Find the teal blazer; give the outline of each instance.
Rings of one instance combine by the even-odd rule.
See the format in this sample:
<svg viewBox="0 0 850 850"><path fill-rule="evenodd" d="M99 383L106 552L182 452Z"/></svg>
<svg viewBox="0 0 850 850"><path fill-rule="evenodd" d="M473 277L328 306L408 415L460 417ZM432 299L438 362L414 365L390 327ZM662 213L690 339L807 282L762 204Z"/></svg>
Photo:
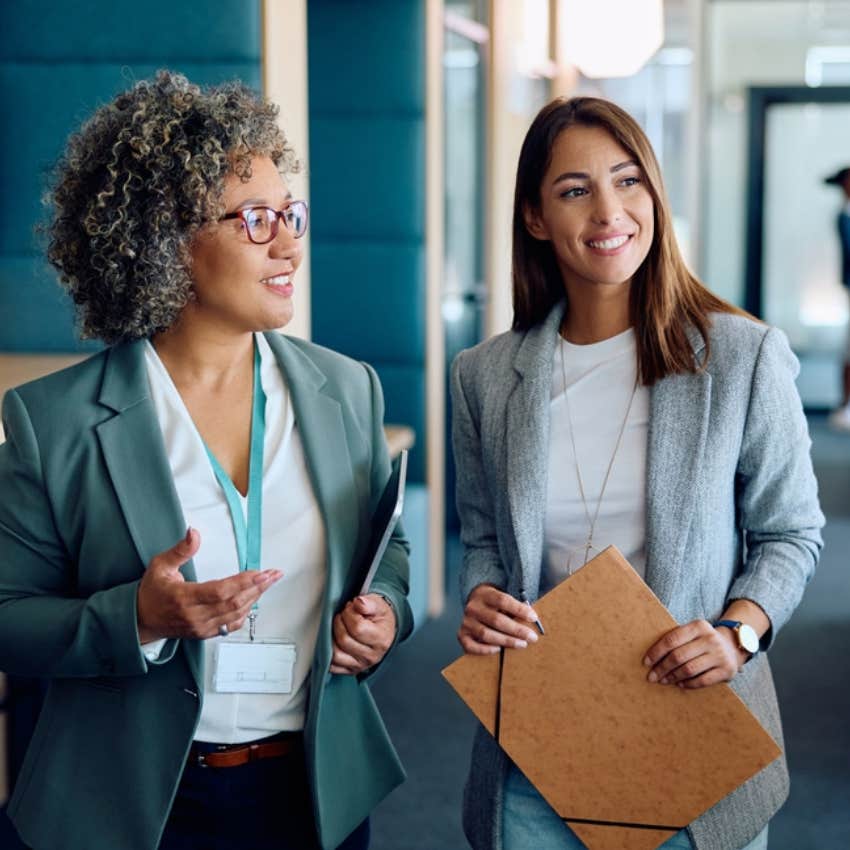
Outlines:
<svg viewBox="0 0 850 850"><path fill-rule="evenodd" d="M170 641L166 663L148 665L140 652L136 624L136 590L149 559L177 542L186 532L148 385L141 341L110 348L78 365L9 391L2 402L6 443L0 446L0 669L10 673L51 679L47 697L7 811L24 841L37 850L156 850L200 716L203 695L203 657L201 641ZM330 675L332 617L356 590L353 573L368 542L370 516L391 469L382 429L383 398L373 369L313 344L272 333L266 335L287 381L313 485L326 527L328 570L321 625L311 673L305 741L314 812L323 849L335 848L405 776L364 678ZM372 587L390 599L399 620L396 642L411 633L412 616L408 603L408 544L398 527ZM182 568L187 581L197 578L191 561Z"/></svg>

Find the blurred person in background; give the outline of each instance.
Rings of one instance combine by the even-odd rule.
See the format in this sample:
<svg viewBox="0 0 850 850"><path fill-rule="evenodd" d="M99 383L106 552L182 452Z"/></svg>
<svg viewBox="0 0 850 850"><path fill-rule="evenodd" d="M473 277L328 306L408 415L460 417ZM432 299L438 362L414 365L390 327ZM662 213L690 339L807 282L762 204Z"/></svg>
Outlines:
<svg viewBox="0 0 850 850"><path fill-rule="evenodd" d="M842 192L842 205L836 219L839 240L841 269L841 282L850 296L850 167L843 167L834 174L824 179L824 184L839 186ZM834 429L845 432L850 432L850 322L848 322L847 336L842 366L842 404L829 415L828 422Z"/></svg>
<svg viewBox="0 0 850 850"><path fill-rule="evenodd" d="M778 707L766 651L795 609L819 559L822 520L810 458L807 425L794 381L798 366L784 336L711 293L687 268L677 246L658 163L647 137L633 118L611 102L583 97L555 100L539 112L525 138L518 164L513 220L513 329L458 355L452 371L453 435L464 558L460 576L464 614L458 637L467 653L490 654L551 638L535 633L532 601L580 569L589 558L613 543L680 624L645 649L645 674L652 687L705 688L727 681L778 743L783 741ZM464 799L464 828L473 850L579 850L584 846L482 726L476 736ZM768 823L789 793L785 758L779 758L662 845L665 850L764 850Z"/></svg>
<svg viewBox="0 0 850 850"><path fill-rule="evenodd" d="M298 164L277 123L277 110L237 83L202 89L165 70L102 106L71 138L55 179L49 254L76 306L83 335L110 346L83 363L8 392L2 406L6 438L0 456L0 670L50 680L45 703L7 811L24 842L37 850L171 850L246 847L255 850L356 850L369 846L369 811L403 779L403 771L363 678L413 626L408 601L408 545L398 526L368 595L356 597L355 572L368 541L370 518L391 469L384 437L382 391L373 369L323 348L273 331L290 321L308 206L291 196L284 179Z"/></svg>

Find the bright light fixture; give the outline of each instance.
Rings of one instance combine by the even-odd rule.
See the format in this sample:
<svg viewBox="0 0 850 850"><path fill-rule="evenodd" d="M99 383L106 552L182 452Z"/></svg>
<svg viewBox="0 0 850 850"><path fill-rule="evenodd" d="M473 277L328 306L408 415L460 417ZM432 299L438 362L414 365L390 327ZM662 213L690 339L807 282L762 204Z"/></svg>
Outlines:
<svg viewBox="0 0 850 850"><path fill-rule="evenodd" d="M559 29L561 42L561 60L576 66L586 76L592 78L608 78L629 76L636 73L662 45L664 39L663 0L564 0L560 5Z"/></svg>

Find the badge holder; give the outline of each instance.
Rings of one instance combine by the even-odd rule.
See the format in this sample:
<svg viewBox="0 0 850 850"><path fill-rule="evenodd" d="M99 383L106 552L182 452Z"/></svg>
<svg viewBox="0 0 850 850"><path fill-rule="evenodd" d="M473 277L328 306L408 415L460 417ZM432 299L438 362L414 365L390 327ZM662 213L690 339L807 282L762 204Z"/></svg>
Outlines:
<svg viewBox="0 0 850 850"><path fill-rule="evenodd" d="M269 639L255 640L257 606L256 602L249 616L249 635L247 640L234 636L220 640L215 647L212 689L218 693L251 693L288 694L292 692L293 674L296 657L296 644L287 639ZM240 571L259 568L261 561L262 497L262 480L266 398L262 387L260 354L255 338L254 345L254 367L249 469L249 483L247 495L247 520L243 513L238 491L209 448L205 446L214 474L223 491L232 520Z"/></svg>
<svg viewBox="0 0 850 850"><path fill-rule="evenodd" d="M220 641L216 649L213 682L214 691L218 693L251 693L288 694L292 692L293 673L296 657L296 645L290 641L279 639L267 639L260 641L228 640Z"/></svg>

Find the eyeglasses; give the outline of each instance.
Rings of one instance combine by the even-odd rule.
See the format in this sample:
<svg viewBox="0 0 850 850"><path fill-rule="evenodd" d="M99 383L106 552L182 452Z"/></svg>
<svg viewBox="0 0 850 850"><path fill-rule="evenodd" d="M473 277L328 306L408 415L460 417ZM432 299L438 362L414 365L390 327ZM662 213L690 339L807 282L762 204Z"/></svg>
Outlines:
<svg viewBox="0 0 850 850"><path fill-rule="evenodd" d="M279 228L279 219L283 219L286 228L294 238L300 238L306 232L308 219L308 207L306 201L300 200L293 200L286 203L280 211L264 206L251 207L224 215L220 220L234 219L239 218L243 223L249 239L254 244L267 244L276 238Z"/></svg>

